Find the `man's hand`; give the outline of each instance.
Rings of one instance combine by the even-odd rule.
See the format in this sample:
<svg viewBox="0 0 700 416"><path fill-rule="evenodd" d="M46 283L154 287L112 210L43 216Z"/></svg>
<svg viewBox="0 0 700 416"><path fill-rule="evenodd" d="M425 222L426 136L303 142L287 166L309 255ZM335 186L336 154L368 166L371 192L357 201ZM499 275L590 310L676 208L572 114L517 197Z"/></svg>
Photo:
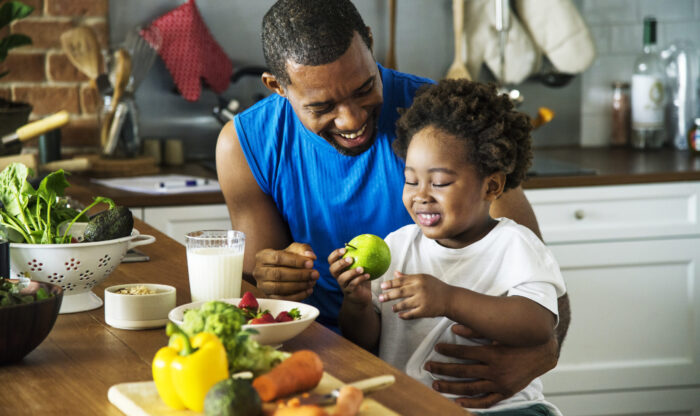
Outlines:
<svg viewBox="0 0 700 416"><path fill-rule="evenodd" d="M450 297L452 287L433 276L425 274L406 274L396 271L394 279L381 283L383 292L379 297L380 302L402 299L391 308L401 319L411 319L425 317L445 316Z"/></svg>
<svg viewBox="0 0 700 416"><path fill-rule="evenodd" d="M471 381L433 381L433 388L440 392L464 396L484 395L478 398L464 397L457 398L456 402L464 407L475 408L487 408L498 402L511 396L524 388L535 378L554 368L557 364L558 348L556 337L553 336L546 344L533 347L512 347L495 344L480 346L469 346L439 343L435 347L436 352L447 356L477 362L461 364L430 361L426 363L425 369L436 375L478 379ZM451 329L456 334L466 338L481 338L464 325L454 325Z"/></svg>
<svg viewBox="0 0 700 416"><path fill-rule="evenodd" d="M313 269L313 261L317 258L309 245L295 242L283 250L263 249L256 254L256 262L253 275L257 283L257 287L264 292L267 297L275 299L282 299L300 301L311 295L314 286L319 276L319 272Z"/></svg>

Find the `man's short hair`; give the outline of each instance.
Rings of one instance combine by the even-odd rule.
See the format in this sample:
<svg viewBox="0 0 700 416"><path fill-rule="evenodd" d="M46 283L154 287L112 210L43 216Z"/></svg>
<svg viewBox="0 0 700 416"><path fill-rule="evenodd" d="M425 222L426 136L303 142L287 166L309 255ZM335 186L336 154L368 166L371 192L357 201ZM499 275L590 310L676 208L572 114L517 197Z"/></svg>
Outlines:
<svg viewBox="0 0 700 416"><path fill-rule="evenodd" d="M290 60L301 65L314 66L322 65L335 61L347 51L356 32L360 34L366 45L371 49L371 35L355 6L348 0L279 0L265 14L262 25L262 39L264 56L269 70L283 86L289 85L290 80L286 70L286 61Z"/></svg>

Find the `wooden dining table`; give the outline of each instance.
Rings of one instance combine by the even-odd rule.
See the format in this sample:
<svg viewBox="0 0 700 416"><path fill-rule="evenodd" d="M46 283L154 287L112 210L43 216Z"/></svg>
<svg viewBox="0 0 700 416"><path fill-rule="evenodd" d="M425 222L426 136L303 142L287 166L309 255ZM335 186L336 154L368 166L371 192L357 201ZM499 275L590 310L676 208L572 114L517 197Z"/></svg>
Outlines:
<svg viewBox="0 0 700 416"><path fill-rule="evenodd" d="M52 330L46 339L20 362L0 367L0 415L122 415L121 411L108 400L108 389L115 384L152 380L151 363L156 351L168 343L164 329L130 330L115 329L104 322L104 307L88 311L59 315ZM400 415L436 415L467 414L464 409L327 328L314 322L304 332L282 345L281 349L290 352L302 349L311 349L321 356L326 372L344 382L349 382L378 375L393 374L397 380L393 385L383 390L372 393L370 397ZM154 235L155 243L138 248L150 257L150 261L120 264L93 292L104 299L104 289L109 286L127 283L156 283L172 285L177 289L177 306L191 302L188 280L185 247L147 224L136 219L135 227L142 234ZM243 290L257 291L252 285L244 281Z"/></svg>

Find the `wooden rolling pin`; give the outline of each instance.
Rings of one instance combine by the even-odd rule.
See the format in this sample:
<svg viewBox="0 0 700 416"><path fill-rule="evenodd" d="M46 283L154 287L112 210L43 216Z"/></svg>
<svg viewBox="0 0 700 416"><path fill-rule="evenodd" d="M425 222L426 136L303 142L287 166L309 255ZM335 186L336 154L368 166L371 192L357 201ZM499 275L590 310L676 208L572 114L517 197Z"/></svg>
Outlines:
<svg viewBox="0 0 700 416"><path fill-rule="evenodd" d="M63 110L52 115L25 125L19 128L13 133L7 134L0 139L0 149L13 143L18 142L23 142L46 132L63 126L67 124L69 120L69 115L67 111Z"/></svg>

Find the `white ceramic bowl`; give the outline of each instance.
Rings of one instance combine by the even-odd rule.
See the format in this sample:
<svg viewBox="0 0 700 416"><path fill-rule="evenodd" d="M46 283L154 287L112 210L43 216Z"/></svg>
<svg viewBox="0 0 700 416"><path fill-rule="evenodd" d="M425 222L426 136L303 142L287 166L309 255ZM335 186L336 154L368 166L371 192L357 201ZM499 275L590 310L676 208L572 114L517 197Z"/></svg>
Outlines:
<svg viewBox="0 0 700 416"><path fill-rule="evenodd" d="M110 286L105 289L104 298L106 323L116 328L125 329L141 329L162 327L167 324L169 311L173 309L176 303L176 290L173 286L157 284L139 283ZM128 289L134 287L144 287L156 293L149 294L126 294L116 293L121 289Z"/></svg>
<svg viewBox="0 0 700 416"><path fill-rule="evenodd" d="M23 276L39 281L56 284L63 288L64 294L62 305L59 313L68 313L84 311L99 308L104 302L90 290L107 278L120 263L129 249L154 242L155 238L149 235L140 235L137 229L133 229L131 236L110 240L96 242L61 244L34 244L10 243L10 261L11 277L16 278ZM75 223L70 233L80 240L86 223Z"/></svg>
<svg viewBox="0 0 700 416"><path fill-rule="evenodd" d="M257 300L261 309L266 309L270 311L273 316L284 310L288 311L294 308L298 308L302 317L297 320L279 323L259 324L251 324L243 325L243 329L249 328L257 330L259 333L250 337L262 345L279 345L291 339L299 334L303 331L316 319L319 314L319 310L313 306L298 302L281 300L258 298ZM202 301L198 301L176 307L168 315L169 319L180 326L183 322L184 311L190 309L195 309L206 302ZM220 301L236 305L240 302L240 298L232 298L228 299L221 299Z"/></svg>

